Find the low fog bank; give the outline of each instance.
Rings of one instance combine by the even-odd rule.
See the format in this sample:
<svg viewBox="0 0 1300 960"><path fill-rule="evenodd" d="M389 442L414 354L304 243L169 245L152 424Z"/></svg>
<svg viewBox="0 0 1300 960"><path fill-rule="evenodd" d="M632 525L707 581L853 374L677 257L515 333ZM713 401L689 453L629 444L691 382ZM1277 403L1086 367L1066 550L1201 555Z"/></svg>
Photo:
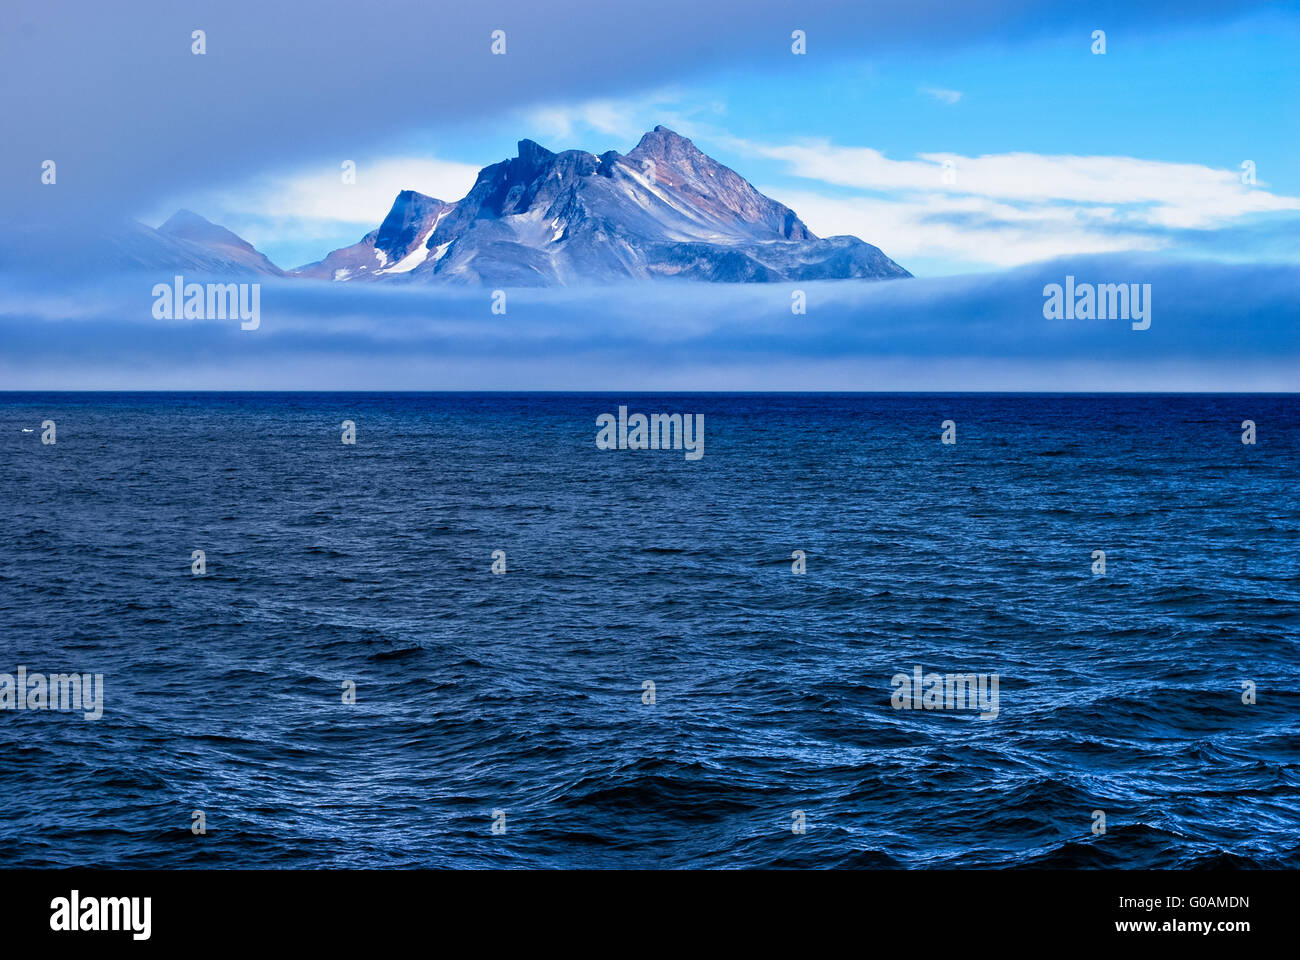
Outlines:
<svg viewBox="0 0 1300 960"><path fill-rule="evenodd" d="M155 291L175 279L152 272L72 285L10 275L0 278L0 389L420 389L945 390L1295 390L1300 387L1300 267L1289 264L1236 264L1098 255L1050 262L993 274L934 279L733 285L662 282L635 286L504 290L504 300L487 289L262 280L256 298L256 329L241 329L240 319L167 319ZM1132 318L1044 318L1044 286L1068 282L1081 291L1084 284L1136 284L1150 327L1135 331ZM214 279L185 275L186 283Z"/></svg>

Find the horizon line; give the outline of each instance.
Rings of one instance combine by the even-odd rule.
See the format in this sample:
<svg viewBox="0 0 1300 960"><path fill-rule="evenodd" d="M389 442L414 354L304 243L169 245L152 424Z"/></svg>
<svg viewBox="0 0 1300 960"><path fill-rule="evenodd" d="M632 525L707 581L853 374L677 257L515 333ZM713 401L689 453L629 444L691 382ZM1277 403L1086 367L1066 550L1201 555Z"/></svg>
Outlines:
<svg viewBox="0 0 1300 960"><path fill-rule="evenodd" d="M863 395L969 395L1014 396L1300 396L1300 391L1244 390L1092 390L805 390L799 389L777 390L640 389L444 389L256 389L110 389L0 389L0 396L28 394L160 394L188 395L205 394L313 394L320 393L388 395L472 394L519 395L542 394L574 395L685 394L707 394L748 396L781 395L858 396Z"/></svg>

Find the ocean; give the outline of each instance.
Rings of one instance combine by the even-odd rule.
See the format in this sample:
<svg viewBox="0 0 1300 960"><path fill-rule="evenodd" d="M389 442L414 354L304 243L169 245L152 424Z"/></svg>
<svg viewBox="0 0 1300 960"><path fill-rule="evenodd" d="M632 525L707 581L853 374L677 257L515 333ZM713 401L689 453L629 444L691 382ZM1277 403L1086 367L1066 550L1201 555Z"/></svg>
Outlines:
<svg viewBox="0 0 1300 960"><path fill-rule="evenodd" d="M310 393L1 393L0 418L0 863L7 867L252 868L1275 868L1300 866L1300 496L1300 395ZM703 452L597 448L597 417L631 413L703 415ZM19 702L18 673L102 677L102 715ZM982 702L951 697L952 678L978 678Z"/></svg>

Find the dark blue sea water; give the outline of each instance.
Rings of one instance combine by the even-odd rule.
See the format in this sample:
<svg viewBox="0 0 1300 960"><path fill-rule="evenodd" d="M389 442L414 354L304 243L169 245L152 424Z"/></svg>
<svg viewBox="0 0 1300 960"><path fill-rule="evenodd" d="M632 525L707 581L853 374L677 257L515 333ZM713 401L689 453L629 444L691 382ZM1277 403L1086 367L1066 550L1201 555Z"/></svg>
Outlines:
<svg viewBox="0 0 1300 960"><path fill-rule="evenodd" d="M1300 496L1300 396L0 394L0 671L103 673L103 718L50 710L0 710L0 864L13 867L1091 867L1300 866ZM706 452L597 450L595 418L622 403L639 412L704 413ZM998 674L999 714L893 708L891 677L923 671ZM340 443L342 420L356 421L356 446ZM1258 444L1240 442L1244 419L1257 423ZM41 444L42 420L56 421L57 443ZM945 419L957 423L957 444L939 443ZM206 575L191 574L191 552L206 551ZM507 573L492 574L493 550L506 551ZM792 573L792 551L806 551L806 574ZM1096 549L1106 551L1106 575L1091 571ZM192 833L193 811L205 812L206 835ZM1255 704L1243 703L1243 680L1256 684Z"/></svg>

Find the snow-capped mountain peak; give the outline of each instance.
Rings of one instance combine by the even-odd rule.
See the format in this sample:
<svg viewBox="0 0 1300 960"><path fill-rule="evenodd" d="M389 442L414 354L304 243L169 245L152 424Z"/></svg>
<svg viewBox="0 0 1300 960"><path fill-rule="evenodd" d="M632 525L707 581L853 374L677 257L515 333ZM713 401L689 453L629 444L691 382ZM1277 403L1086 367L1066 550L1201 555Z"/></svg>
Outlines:
<svg viewBox="0 0 1300 960"><path fill-rule="evenodd" d="M613 150L597 155L578 150L554 152L527 138L518 142L517 156L483 168L466 196L452 205L405 189L376 232L312 265L293 271L297 275L339 280L371 279L494 285L551 285L671 277L718 281L769 281L847 278L879 279L910 276L876 248L854 237L817 238L790 208L763 195L739 174L703 153L688 139L663 126L656 126L625 156Z"/></svg>

